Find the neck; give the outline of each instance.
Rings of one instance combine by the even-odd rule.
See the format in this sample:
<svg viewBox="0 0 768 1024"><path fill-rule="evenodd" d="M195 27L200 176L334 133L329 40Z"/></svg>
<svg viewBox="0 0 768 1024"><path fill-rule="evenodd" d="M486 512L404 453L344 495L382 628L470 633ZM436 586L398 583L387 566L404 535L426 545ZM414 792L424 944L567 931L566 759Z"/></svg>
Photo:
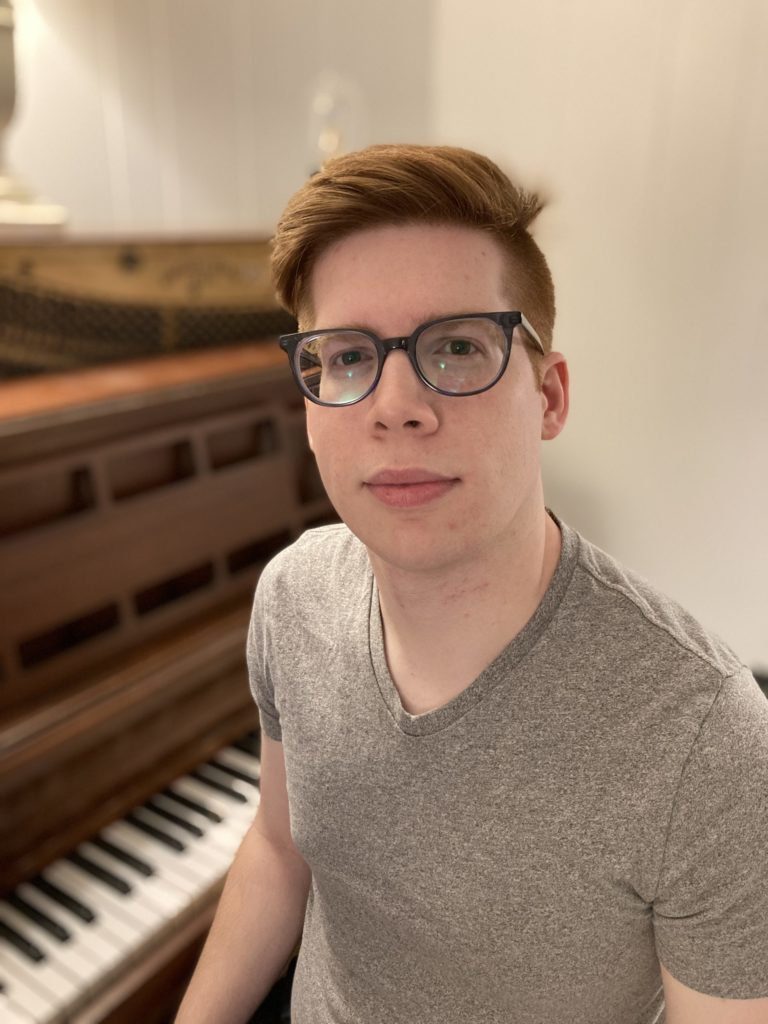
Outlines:
<svg viewBox="0 0 768 1024"><path fill-rule="evenodd" d="M466 563L432 571L413 573L384 564L371 552L371 560L378 587L387 659L391 674L407 710L417 714L446 702L471 683L521 630L537 608L557 567L561 544L559 529L541 504L538 512L499 545Z"/></svg>

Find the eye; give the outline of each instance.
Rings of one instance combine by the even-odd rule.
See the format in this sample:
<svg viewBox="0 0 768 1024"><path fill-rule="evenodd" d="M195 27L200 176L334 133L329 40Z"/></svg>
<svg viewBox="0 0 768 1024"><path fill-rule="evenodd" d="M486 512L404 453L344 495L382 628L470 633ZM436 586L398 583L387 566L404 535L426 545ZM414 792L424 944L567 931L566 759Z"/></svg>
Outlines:
<svg viewBox="0 0 768 1024"><path fill-rule="evenodd" d="M371 341L365 337L350 332L325 337L322 344L321 357L324 370L329 374L350 379L374 372L377 361L377 352Z"/></svg>
<svg viewBox="0 0 768 1024"><path fill-rule="evenodd" d="M366 366L370 366L375 361L374 355L363 348L346 348L333 352L329 352L327 359L327 372L335 372L344 371L348 373L365 370Z"/></svg>
<svg viewBox="0 0 768 1024"><path fill-rule="evenodd" d="M431 351L432 358L443 359L463 359L481 354L484 348L476 340L468 337L454 336L446 336L437 339Z"/></svg>
<svg viewBox="0 0 768 1024"><path fill-rule="evenodd" d="M353 365L362 361L362 353L358 350L349 350L341 353L337 358L340 363L345 366Z"/></svg>
<svg viewBox="0 0 768 1024"><path fill-rule="evenodd" d="M442 350L446 354L454 356L463 356L471 354L476 348L474 342L465 339L457 338L450 338L444 344Z"/></svg>

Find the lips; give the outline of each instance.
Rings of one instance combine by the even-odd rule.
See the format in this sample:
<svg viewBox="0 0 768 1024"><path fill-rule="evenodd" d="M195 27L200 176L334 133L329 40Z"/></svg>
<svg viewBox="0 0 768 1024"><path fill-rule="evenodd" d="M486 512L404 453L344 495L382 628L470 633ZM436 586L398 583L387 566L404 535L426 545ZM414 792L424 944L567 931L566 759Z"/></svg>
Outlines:
<svg viewBox="0 0 768 1024"><path fill-rule="evenodd" d="M459 480L420 468L382 470L374 474L364 482L365 488L378 500L389 507L398 508L410 508L424 505L445 495L458 484Z"/></svg>

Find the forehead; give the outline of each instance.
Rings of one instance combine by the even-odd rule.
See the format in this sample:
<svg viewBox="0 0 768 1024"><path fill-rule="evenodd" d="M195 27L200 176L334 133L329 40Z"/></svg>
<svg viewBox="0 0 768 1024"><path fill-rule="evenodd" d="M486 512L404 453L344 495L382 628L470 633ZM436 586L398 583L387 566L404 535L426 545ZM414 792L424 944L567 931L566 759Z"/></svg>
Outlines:
<svg viewBox="0 0 768 1024"><path fill-rule="evenodd" d="M506 261L500 245L493 237L477 229L444 225L404 225L373 228L354 233L336 242L321 254L315 265L310 282L313 328L347 325L364 326L375 331L397 333L408 330L427 320L459 313L497 311L510 308L510 293Z"/></svg>

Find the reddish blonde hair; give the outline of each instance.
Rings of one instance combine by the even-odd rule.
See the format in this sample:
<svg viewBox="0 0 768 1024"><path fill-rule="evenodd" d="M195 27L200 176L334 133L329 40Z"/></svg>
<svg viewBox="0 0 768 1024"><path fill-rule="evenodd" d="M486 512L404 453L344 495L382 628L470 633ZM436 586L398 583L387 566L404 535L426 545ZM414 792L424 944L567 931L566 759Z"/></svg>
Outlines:
<svg viewBox="0 0 768 1024"><path fill-rule="evenodd" d="M311 275L316 260L329 245L356 231L377 226L418 223L459 225L486 231L496 239L507 257L508 285L518 298L520 306L539 334L546 351L551 349L555 313L554 286L545 257L527 229L544 206L537 194L519 189L489 158L465 149L445 146L377 145L331 159L293 195L280 218L273 243L270 267L279 302L304 325L312 318Z"/></svg>

